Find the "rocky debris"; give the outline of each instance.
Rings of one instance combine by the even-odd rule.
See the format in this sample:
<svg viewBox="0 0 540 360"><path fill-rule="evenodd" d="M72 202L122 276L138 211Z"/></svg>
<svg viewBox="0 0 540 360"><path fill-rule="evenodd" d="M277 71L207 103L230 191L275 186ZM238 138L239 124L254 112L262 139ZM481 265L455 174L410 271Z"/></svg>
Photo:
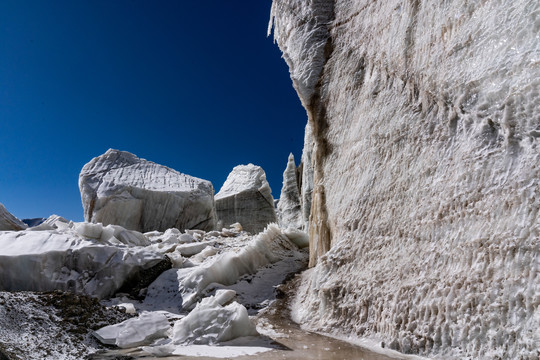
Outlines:
<svg viewBox="0 0 540 360"><path fill-rule="evenodd" d="M15 292L0 292L0 359L5 358L11 360L19 359L23 360L52 359L79 360L104 347L92 337L91 332L104 326L123 321L131 317L119 308L109 308L102 306L96 298L57 291L45 293Z"/></svg>
<svg viewBox="0 0 540 360"><path fill-rule="evenodd" d="M289 155L287 166L283 174L283 185L277 208L277 213L280 227L289 228L302 229L304 226L302 214L302 208L300 192L301 180L301 176L296 166L293 153Z"/></svg>
<svg viewBox="0 0 540 360"><path fill-rule="evenodd" d="M0 203L0 231L17 231L25 229L28 227L26 224L13 215L5 208L3 204Z"/></svg>
<svg viewBox="0 0 540 360"><path fill-rule="evenodd" d="M83 167L79 176L79 184L86 222L120 225L128 229L144 232L157 230L164 231L169 228L211 230L215 227L214 188L210 182L190 176L146 160L124 151L109 149L106 153L93 159Z"/></svg>
<svg viewBox="0 0 540 360"><path fill-rule="evenodd" d="M273 198L271 193L271 189L266 179L266 174L262 168L253 164L236 166L229 175L224 184L216 196L215 201L217 215L225 227L237 222L241 223L244 230L251 233L258 233L264 230L265 226L269 224L277 221Z"/></svg>

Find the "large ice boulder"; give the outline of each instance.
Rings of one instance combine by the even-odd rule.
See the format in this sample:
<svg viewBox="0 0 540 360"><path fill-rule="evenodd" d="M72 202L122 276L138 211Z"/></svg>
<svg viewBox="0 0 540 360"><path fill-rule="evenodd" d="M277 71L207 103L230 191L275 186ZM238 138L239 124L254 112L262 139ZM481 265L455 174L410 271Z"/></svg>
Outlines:
<svg viewBox="0 0 540 360"><path fill-rule="evenodd" d="M214 188L210 182L187 175L161 165L140 158L128 152L110 149L104 154L93 159L83 167L79 176L79 186L84 210L85 220L89 222L120 225L128 229L144 232L156 230L163 231L169 228L212 230L215 225Z"/></svg>
<svg viewBox="0 0 540 360"><path fill-rule="evenodd" d="M65 223L57 220L55 229L38 230L30 229L17 232L0 232L0 290L13 291L42 291L61 290L85 294L101 298L111 296L130 280L137 277L140 272L151 268L164 260L164 255L149 247L150 242L143 234L125 229L119 226L110 225L105 227L100 224L82 223Z"/></svg>
<svg viewBox="0 0 540 360"><path fill-rule="evenodd" d="M121 348L129 348L151 344L154 340L165 337L167 332L170 328L168 319L162 312L142 312L139 317L130 319L118 324L106 326L94 332L94 336L102 343L111 345L115 345Z"/></svg>
<svg viewBox="0 0 540 360"><path fill-rule="evenodd" d="M241 223L244 230L253 233L261 232L267 224L277 221L273 198L271 192L264 170L259 166L249 164L236 166L229 175L222 187L215 197L217 216L227 226L237 222Z"/></svg>
<svg viewBox="0 0 540 360"><path fill-rule="evenodd" d="M292 81L308 114L309 128L305 144L306 159L311 158L313 191L309 227L312 270L304 273L294 316L308 328L343 333L340 335L378 337L393 349L443 358L538 358L540 306L539 236L540 188L540 112L539 1L427 1L273 0L272 11L275 38L289 67Z"/></svg>
<svg viewBox="0 0 540 360"><path fill-rule="evenodd" d="M10 230L15 231L26 229L27 225L9 212L4 206L4 205L0 203L0 231Z"/></svg>
<svg viewBox="0 0 540 360"><path fill-rule="evenodd" d="M298 229L302 229L304 225L303 221L301 200L300 193L300 186L301 182L298 169L295 164L294 154L290 153L287 165L283 175L283 184L280 197L277 208L277 212L280 226L287 228L288 227Z"/></svg>
<svg viewBox="0 0 540 360"><path fill-rule="evenodd" d="M254 336L259 335L254 325L249 318L246 308L237 302L233 302L225 306L221 298L219 293L214 296L203 298L187 316L176 322L173 329L171 338L175 344L214 344L231 340L239 337Z"/></svg>

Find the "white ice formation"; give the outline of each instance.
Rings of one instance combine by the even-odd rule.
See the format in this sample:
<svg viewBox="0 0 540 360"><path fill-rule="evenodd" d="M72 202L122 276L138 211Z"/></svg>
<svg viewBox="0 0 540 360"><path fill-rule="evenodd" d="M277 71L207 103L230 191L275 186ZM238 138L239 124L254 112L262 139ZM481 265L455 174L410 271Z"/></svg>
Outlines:
<svg viewBox="0 0 540 360"><path fill-rule="evenodd" d="M140 158L127 152L109 149L106 153L93 159L83 167L79 176L79 184L86 222L120 225L128 229L145 232L156 230L164 231L169 228L213 230L215 223L214 192L211 182L180 173L172 169Z"/></svg>
<svg viewBox="0 0 540 360"><path fill-rule="evenodd" d="M301 201L302 207L303 229L307 231L309 228L309 221L311 212L312 198L312 194L314 185L313 180L314 175L312 159L314 143L311 134L311 127L308 121L306 125L304 139L304 144L301 162L302 171L301 176Z"/></svg>
<svg viewBox="0 0 540 360"><path fill-rule="evenodd" d="M157 312L142 312L138 317L127 320L121 323L104 327L98 330L93 333L96 338L104 344L115 345L121 348L130 348L150 343L155 340L165 337L167 333L170 329L169 320L163 313Z"/></svg>
<svg viewBox="0 0 540 360"><path fill-rule="evenodd" d="M150 242L143 234L127 230L119 226L84 223L66 223L58 219L53 225L54 229L30 229L17 232L8 231L0 232L0 290L15 291L41 291L62 290L86 294L100 298L111 296L129 279L142 270L150 268L163 260L163 254L150 247Z"/></svg>
<svg viewBox="0 0 540 360"><path fill-rule="evenodd" d="M292 81L307 112L310 132L305 144L313 169L313 193L309 226L312 269L305 276L294 314L308 328L376 338L403 352L445 357L538 358L540 307L540 184L540 145L540 2L534 0L512 1L425 1L273 0L272 11L274 36L290 69Z"/></svg>
<svg viewBox="0 0 540 360"><path fill-rule="evenodd" d="M217 295L204 298L187 316L175 323L171 336L173 344L199 344L197 345L208 344L212 345L218 343L232 340L240 337L253 336L257 336L258 333L254 325L249 318L248 313L245 307L236 302L225 305L231 298L223 295L229 295L225 292L232 292L232 296L235 296L234 291L230 290L218 290Z"/></svg>
<svg viewBox="0 0 540 360"><path fill-rule="evenodd" d="M226 251L219 254L211 253L212 259L205 262L205 258L201 259L203 262L201 266L174 268L163 272L149 287L145 302L151 305L161 304L161 308L174 312L193 307L216 283L225 286L234 285L241 276L254 273L263 267L279 261L291 254L305 242L297 233L290 233L290 238L276 224L270 224L265 230L252 238L244 234L237 239L228 239L229 246L234 246L235 240L242 245L234 251ZM212 242L208 239L209 246L213 246L217 239ZM176 252L182 251L182 246L176 248ZM207 250L200 248L201 253ZM168 255L174 257L174 253Z"/></svg>
<svg viewBox="0 0 540 360"><path fill-rule="evenodd" d="M0 203L0 231L10 230L15 231L26 229L27 225L20 220L9 212L4 206L4 205Z"/></svg>
<svg viewBox="0 0 540 360"><path fill-rule="evenodd" d="M304 225L303 221L301 200L300 193L300 189L301 181L298 170L295 163L294 155L291 153L289 156L287 165L283 175L283 184L280 197L277 208L277 213L280 226L287 228L289 227L297 229L302 229Z"/></svg>
<svg viewBox="0 0 540 360"><path fill-rule="evenodd" d="M215 197L216 210L219 220L224 222L225 227L237 222L241 223L244 230L252 233L256 233L260 232L269 224L277 221L271 189L266 179L266 174L262 168L252 164L236 166L228 176L224 184Z"/></svg>
<svg viewBox="0 0 540 360"><path fill-rule="evenodd" d="M101 342L122 347L143 346L144 351L155 356L185 355L201 351L207 354L210 348L200 346L217 344L231 356L265 351L270 348L235 347L240 353L221 347L231 340L238 341L235 345L246 344L245 338L258 336L258 332L249 317L250 311L261 308L275 297L275 286L283 282L287 274L296 272L304 266L307 255L298 249L299 236L296 232L282 231L276 224L270 224L264 231L254 236L240 229L238 224L224 232L190 232L199 236L189 238L175 229L144 234L153 243L149 248L159 249L172 259L176 267L163 272L148 288L145 299L139 302L123 298L109 300L110 304L142 311L138 319L131 319L119 324L99 329L95 335ZM197 253L179 262L183 245L208 244ZM170 325L167 330L166 322L163 316L167 318Z"/></svg>

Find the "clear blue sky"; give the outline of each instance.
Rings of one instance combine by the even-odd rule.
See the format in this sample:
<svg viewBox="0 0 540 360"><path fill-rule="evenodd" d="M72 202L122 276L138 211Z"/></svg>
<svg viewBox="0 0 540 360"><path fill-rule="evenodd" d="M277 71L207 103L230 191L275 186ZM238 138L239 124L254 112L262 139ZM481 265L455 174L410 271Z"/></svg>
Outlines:
<svg viewBox="0 0 540 360"><path fill-rule="evenodd" d="M212 182L217 192L234 166L251 162L264 167L275 197L279 197L283 172L290 151L300 160L306 115L292 86L287 67L272 37L266 37L271 0L216 0L210 1L154 0L1 0L0 7L0 200L18 218L47 217L54 213L76 221L83 221L83 214L78 187L78 175L83 165L109 148L130 151L138 156Z"/></svg>

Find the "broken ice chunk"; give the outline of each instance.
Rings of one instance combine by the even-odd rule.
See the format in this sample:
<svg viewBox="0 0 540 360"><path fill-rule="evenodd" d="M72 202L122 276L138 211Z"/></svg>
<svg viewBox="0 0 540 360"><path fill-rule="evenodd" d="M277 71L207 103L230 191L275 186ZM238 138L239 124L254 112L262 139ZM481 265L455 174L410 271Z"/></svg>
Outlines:
<svg viewBox="0 0 540 360"><path fill-rule="evenodd" d="M215 296L205 298L184 318L176 322L173 329L172 336L173 343L178 344L213 344L247 336L257 336L258 333L254 325L250 320L246 308L237 302L234 302L226 306L219 304L230 298L231 291L218 291Z"/></svg>
<svg viewBox="0 0 540 360"><path fill-rule="evenodd" d="M121 348L129 348L144 345L148 345L157 339L165 337L167 332L170 328L169 322L164 314L159 312L144 312L137 318L130 319L118 324L107 326L96 331L93 334L100 342L111 345L115 345Z"/></svg>

